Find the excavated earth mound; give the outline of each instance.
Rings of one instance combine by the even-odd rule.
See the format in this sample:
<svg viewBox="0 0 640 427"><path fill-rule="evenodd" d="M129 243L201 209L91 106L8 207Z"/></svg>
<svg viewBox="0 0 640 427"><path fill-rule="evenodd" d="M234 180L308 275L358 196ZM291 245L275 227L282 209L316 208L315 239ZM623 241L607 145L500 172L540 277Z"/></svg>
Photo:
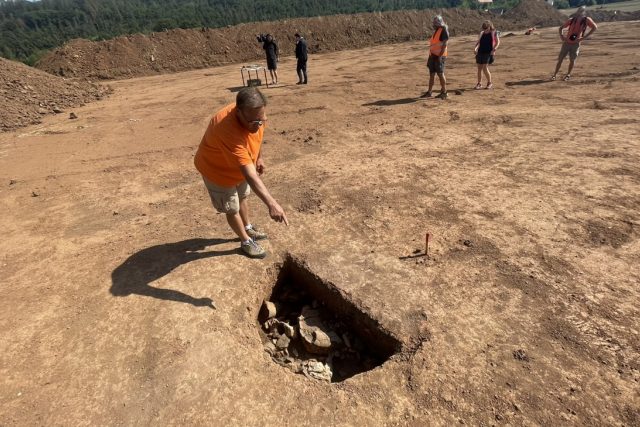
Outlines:
<svg viewBox="0 0 640 427"><path fill-rule="evenodd" d="M453 36L478 32L484 19L491 19L500 30L516 30L531 26L548 26L561 24L567 18L542 0L524 0L515 8L502 15L465 9L447 9L391 12L294 19L272 22L252 23L217 29L172 30L148 35L136 34L98 42L76 39L49 53L37 64L38 68L53 74L69 77L84 77L94 79L118 79L216 66L226 64L261 60L264 54L254 35L261 33L275 34L282 56L291 56L294 50L294 33L299 32L306 36L310 53L362 48L375 45L425 39L432 33L431 24L432 16L442 14Z"/></svg>
<svg viewBox="0 0 640 427"><path fill-rule="evenodd" d="M513 8L505 12L501 17L505 20L513 25L517 28L528 27L542 27L555 26L560 24L566 20L566 16L549 5L546 1L540 0L524 0Z"/></svg>
<svg viewBox="0 0 640 427"><path fill-rule="evenodd" d="M50 114L62 113L68 108L79 106L92 101L101 99L106 95L111 92L110 88L86 81L64 79L27 66L21 63L0 58L0 131L6 131L32 124L40 123L43 116Z"/></svg>
<svg viewBox="0 0 640 427"><path fill-rule="evenodd" d="M603 10L593 9L595 10L588 10L587 14L597 22L625 21L640 20L640 11L630 12L619 11Z"/></svg>

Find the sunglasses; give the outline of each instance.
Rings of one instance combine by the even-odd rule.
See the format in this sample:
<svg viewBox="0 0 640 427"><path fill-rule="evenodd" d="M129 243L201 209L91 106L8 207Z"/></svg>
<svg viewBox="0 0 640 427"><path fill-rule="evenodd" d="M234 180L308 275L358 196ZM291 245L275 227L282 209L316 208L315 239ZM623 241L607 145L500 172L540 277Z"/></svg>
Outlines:
<svg viewBox="0 0 640 427"><path fill-rule="evenodd" d="M248 124L256 126L260 126L264 125L267 120L265 117L265 119L253 120L247 120L244 112L240 109L238 109L243 118Z"/></svg>

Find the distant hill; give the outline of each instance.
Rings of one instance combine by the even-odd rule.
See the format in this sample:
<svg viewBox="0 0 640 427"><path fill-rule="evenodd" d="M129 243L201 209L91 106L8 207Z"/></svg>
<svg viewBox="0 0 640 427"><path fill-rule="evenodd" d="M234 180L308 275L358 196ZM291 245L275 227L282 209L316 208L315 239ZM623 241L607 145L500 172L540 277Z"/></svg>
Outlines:
<svg viewBox="0 0 640 427"><path fill-rule="evenodd" d="M298 17L309 17L381 11L467 6L472 8L480 6L475 0L258 0L44 0L33 2L22 0L0 0L0 56L25 62L31 65L47 50L61 45L70 39L79 38L94 40L101 40L129 34L157 32L177 28L216 28L250 22L270 21ZM506 3L514 0L499 0Z"/></svg>
<svg viewBox="0 0 640 427"><path fill-rule="evenodd" d="M477 33L483 21L490 18L502 31L522 29L532 26L558 26L566 19L558 10L554 9L543 0L523 0L515 7L502 14L458 8L384 12L291 19L268 22L250 23L216 29L178 29L159 32L148 35L139 34L119 37L104 41L72 40L44 56L36 65L39 69L65 77L79 77L93 79L118 79L210 67L224 64L260 61L264 59L264 52L254 36L258 33L271 33L276 37L282 57L292 55L294 50L294 33L301 32L307 40L309 50L312 54L414 40L425 40L432 32L431 22L434 15L442 14L449 27L451 36Z"/></svg>

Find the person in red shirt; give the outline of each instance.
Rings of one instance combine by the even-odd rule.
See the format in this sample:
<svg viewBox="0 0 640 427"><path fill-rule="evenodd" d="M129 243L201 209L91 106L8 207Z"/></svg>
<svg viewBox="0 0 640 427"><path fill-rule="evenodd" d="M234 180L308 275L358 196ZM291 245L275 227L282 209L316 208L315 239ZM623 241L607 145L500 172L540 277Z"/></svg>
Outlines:
<svg viewBox="0 0 640 427"><path fill-rule="evenodd" d="M196 153L194 161L195 166L202 176L214 207L218 211L225 214L229 225L241 240L241 251L251 258L264 258L267 252L255 241L267 238L266 234L261 232L250 223L247 198L252 189L267 206L271 218L278 222L283 222L288 225L286 214L282 208L270 194L260 177L266 171L261 150L265 125L267 121L266 111L267 99L256 87L245 87L238 92L235 103L225 106L213 116Z"/></svg>
<svg viewBox="0 0 640 427"><path fill-rule="evenodd" d="M572 71L579 53L580 43L584 40L588 38L597 30L597 26L593 20L586 16L586 7L581 5L571 19L567 20L559 29L559 33L560 37L563 42L558 59L555 71L550 80L556 80L556 77L566 56L569 55L570 61L567 73L563 79L566 81L570 79ZM585 34L588 26L589 32ZM562 30L567 29L566 33Z"/></svg>

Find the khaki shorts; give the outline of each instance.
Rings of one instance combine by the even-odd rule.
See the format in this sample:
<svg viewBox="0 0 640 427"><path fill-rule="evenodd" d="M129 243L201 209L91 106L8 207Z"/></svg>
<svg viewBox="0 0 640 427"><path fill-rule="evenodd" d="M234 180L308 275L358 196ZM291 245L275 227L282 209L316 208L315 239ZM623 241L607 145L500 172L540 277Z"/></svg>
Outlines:
<svg viewBox="0 0 640 427"><path fill-rule="evenodd" d="M240 205L239 204L240 200L249 196L250 192L250 188L246 181L243 182L234 187L221 187L203 177L204 182L214 207L219 212L229 214L234 214L239 212Z"/></svg>
<svg viewBox="0 0 640 427"><path fill-rule="evenodd" d="M579 50L580 46L579 43L571 44L564 42L562 45L559 55L558 59L564 59L568 53L570 58L573 62L574 61L576 60L579 54Z"/></svg>

